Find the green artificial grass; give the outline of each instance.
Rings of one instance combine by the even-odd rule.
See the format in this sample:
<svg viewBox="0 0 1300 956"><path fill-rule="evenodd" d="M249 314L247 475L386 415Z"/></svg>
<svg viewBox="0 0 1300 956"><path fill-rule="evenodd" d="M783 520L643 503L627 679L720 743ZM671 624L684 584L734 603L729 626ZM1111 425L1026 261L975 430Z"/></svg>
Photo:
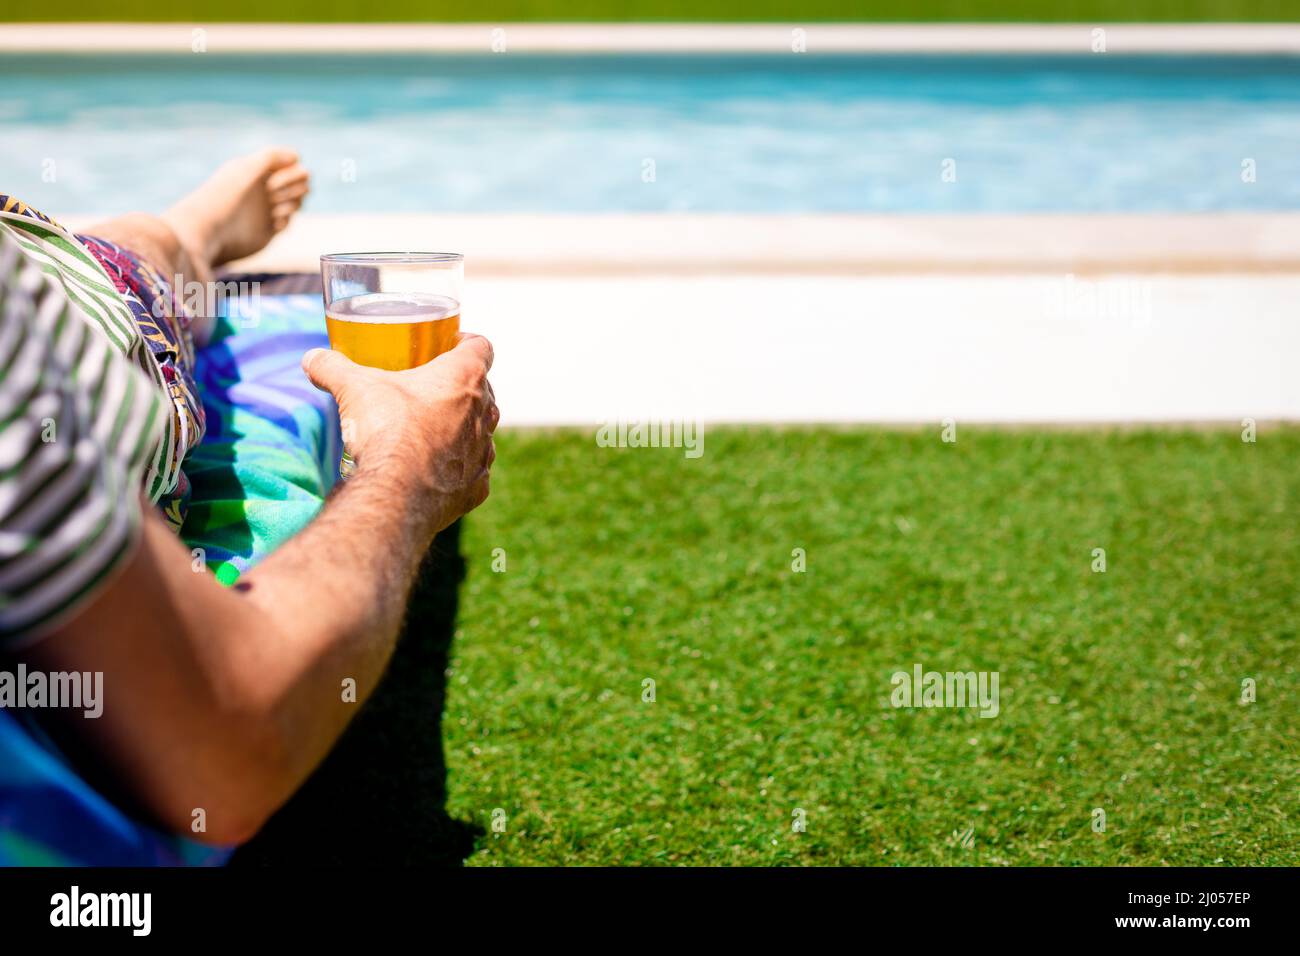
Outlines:
<svg viewBox="0 0 1300 956"><path fill-rule="evenodd" d="M597 448L592 432L502 433L490 502L466 520L461 545L469 573L461 588L444 717L449 815L481 829L469 864L1240 865L1300 863L1300 801L1297 776L1300 427L1267 427L1251 445L1235 430L961 430L951 445L935 429L709 430L703 457L689 461L680 450ZM893 709L890 675L918 664L936 671L998 670L1001 714L989 720L963 709ZM1257 701L1241 703L1243 678L1257 682ZM806 549L806 573L791 571L794 548ZM1106 549L1107 571L1093 572L1093 548ZM791 832L794 810L805 811L806 832ZM1105 833L1092 830L1094 808L1106 811ZM643 702L644 680L655 680L655 702Z"/></svg>
<svg viewBox="0 0 1300 956"><path fill-rule="evenodd" d="M422 0L391 0L366 6L339 0L185 0L162 5L153 0L68 0L53 6L13 4L0 16L0 20L55 21L164 21L186 23L236 22L425 21L494 23L532 21L776 21L799 23L826 21L986 21L1073 22L1294 21L1300 13L1294 0L877 0L868 4L851 0L643 0L489 0L471 5Z"/></svg>

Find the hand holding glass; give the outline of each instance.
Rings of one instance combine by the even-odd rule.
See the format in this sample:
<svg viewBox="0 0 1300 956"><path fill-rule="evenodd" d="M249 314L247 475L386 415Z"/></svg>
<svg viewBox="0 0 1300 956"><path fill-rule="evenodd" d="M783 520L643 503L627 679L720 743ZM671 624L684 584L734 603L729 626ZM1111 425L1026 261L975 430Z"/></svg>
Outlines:
<svg viewBox="0 0 1300 956"><path fill-rule="evenodd" d="M389 253L324 254L321 265L326 322L331 347L358 364L395 372L422 365L455 346L458 338L463 277L463 255L452 253ZM355 469L355 464L345 450L339 472L346 479Z"/></svg>

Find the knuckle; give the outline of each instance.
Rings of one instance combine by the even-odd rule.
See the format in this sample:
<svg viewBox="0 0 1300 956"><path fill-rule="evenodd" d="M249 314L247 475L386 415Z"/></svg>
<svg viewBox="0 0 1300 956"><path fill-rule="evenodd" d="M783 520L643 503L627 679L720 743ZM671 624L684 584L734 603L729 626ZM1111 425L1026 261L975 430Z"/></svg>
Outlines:
<svg viewBox="0 0 1300 956"><path fill-rule="evenodd" d="M490 494L490 483L488 478L485 477L474 485L471 495L471 510L480 506L487 500Z"/></svg>
<svg viewBox="0 0 1300 956"><path fill-rule="evenodd" d="M468 408L470 415L476 409L480 407L481 400L481 391L472 383L464 383L460 390L460 399Z"/></svg>
<svg viewBox="0 0 1300 956"><path fill-rule="evenodd" d="M480 364L468 362L460 365L457 371L457 382L466 386L471 386L477 389L481 384L484 379L484 372L483 368Z"/></svg>

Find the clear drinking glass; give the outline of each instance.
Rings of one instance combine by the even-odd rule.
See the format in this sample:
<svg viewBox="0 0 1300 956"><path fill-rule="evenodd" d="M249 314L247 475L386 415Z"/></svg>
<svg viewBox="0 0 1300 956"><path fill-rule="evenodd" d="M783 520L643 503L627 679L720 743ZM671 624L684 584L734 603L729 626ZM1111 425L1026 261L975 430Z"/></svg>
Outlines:
<svg viewBox="0 0 1300 956"><path fill-rule="evenodd" d="M359 364L394 371L412 368L427 362L455 345L459 332L464 256L456 253L382 252L332 254L320 256L327 329L331 347ZM349 477L356 465L345 450L340 467L341 477Z"/></svg>

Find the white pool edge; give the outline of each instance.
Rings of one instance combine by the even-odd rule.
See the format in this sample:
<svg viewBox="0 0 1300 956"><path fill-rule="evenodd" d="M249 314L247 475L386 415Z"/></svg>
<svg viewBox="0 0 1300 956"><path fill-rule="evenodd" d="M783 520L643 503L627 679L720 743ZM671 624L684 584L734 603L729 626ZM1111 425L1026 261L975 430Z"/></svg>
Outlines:
<svg viewBox="0 0 1300 956"><path fill-rule="evenodd" d="M1163 53L1277 54L1300 55L1300 24L1187 23L1183 24L915 24L781 23L708 24L544 23L261 24L143 23L6 24L0 35L0 53L365 53L390 52L483 53L973 53L1140 54Z"/></svg>
<svg viewBox="0 0 1300 956"><path fill-rule="evenodd" d="M671 217L329 216L305 214L263 252L234 269L316 271L319 253L347 248L453 248L466 254L465 328L487 335L497 347L492 379L508 427L594 426L616 420L751 424L864 423L931 426L938 441L941 421L1034 425L1166 424L1300 421L1300 381L1293 369L1300 342L1294 304L1300 300L1299 217ZM1078 257L1103 254L1117 274L1084 274ZM1197 269L1193 257L1228 256L1213 269ZM981 261L973 234L1003 259Z"/></svg>
<svg viewBox="0 0 1300 956"><path fill-rule="evenodd" d="M250 271L315 271L320 253L350 248L422 248L446 245L466 254L472 271L481 275L867 275L1046 273L1300 274L1300 213L947 215L611 214L600 215L456 213L396 214L324 214L305 211L264 250L239 265ZM95 217L55 210L62 222L79 231L91 227Z"/></svg>

